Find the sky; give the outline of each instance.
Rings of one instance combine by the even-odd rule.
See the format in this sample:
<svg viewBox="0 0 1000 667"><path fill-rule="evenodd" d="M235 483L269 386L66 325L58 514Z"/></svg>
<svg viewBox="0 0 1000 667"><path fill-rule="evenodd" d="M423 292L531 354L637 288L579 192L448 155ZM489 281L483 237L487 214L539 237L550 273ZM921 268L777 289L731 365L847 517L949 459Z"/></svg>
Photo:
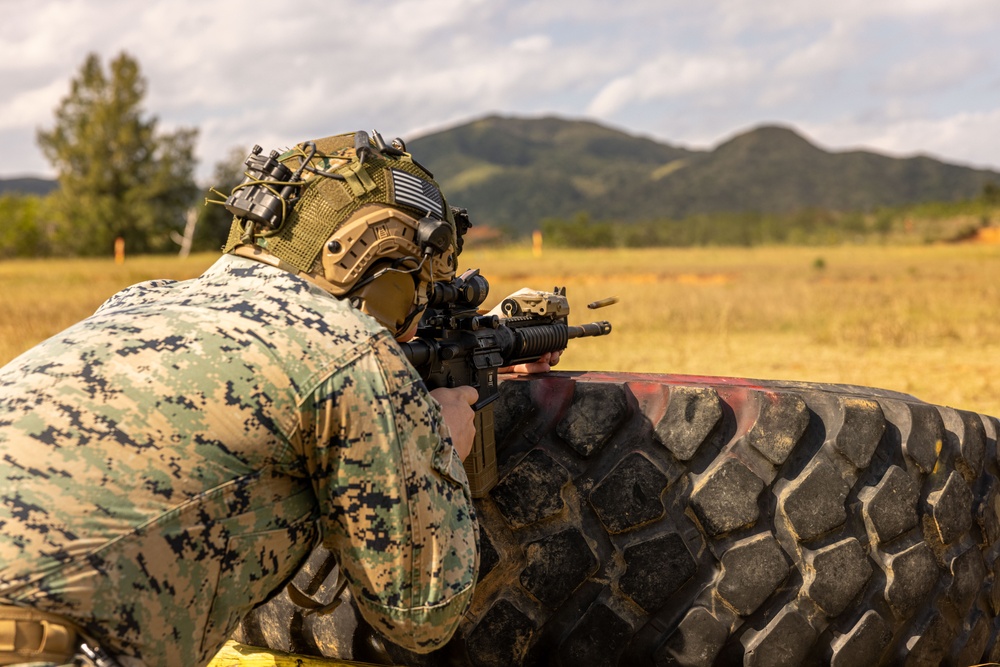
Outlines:
<svg viewBox="0 0 1000 667"><path fill-rule="evenodd" d="M55 175L36 144L36 131L54 126L54 111L89 53L97 53L105 64L123 51L137 59L149 86L143 108L163 132L198 127L198 179L209 180L215 164L258 143L268 150L336 133L375 128L387 137L413 138L489 115L585 119L674 145L706 150L763 123L787 125L827 150L867 149L898 156L925 154L953 163L1000 169L1000 7L995 0L727 0L382 0L298 0L292 3L221 0L0 0L0 177Z"/></svg>

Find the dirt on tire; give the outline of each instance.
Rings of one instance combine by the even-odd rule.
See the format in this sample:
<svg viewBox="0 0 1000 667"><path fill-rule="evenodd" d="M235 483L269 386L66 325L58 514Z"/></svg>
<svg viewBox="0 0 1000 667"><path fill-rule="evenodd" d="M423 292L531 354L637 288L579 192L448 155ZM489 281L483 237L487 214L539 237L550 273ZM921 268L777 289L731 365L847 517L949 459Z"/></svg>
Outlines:
<svg viewBox="0 0 1000 667"><path fill-rule="evenodd" d="M235 637L238 641L296 653L402 665L760 665L968 665L998 660L1000 497L997 454L998 419L929 404L904 394L855 386L680 376L602 373L551 373L541 376L507 376L495 411L500 482L477 506L481 532L481 568L473 602L453 641L435 653L417 656L387 642L365 624L338 582L334 559L319 549L295 579L296 594L285 591L251 614ZM337 599L345 602L334 608L314 609Z"/></svg>

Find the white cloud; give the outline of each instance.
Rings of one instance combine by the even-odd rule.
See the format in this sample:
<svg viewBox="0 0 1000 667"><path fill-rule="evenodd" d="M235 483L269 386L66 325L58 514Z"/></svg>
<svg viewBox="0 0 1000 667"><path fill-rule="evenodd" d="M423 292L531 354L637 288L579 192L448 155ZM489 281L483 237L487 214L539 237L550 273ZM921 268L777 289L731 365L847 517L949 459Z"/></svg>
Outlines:
<svg viewBox="0 0 1000 667"><path fill-rule="evenodd" d="M847 121L824 124L801 123L804 131L818 142L836 150L860 148L885 152L898 156L910 156L918 154L927 154L946 161L980 167L997 168L1000 149L1000 109L981 112L963 112L940 118L874 121Z"/></svg>
<svg viewBox="0 0 1000 667"><path fill-rule="evenodd" d="M0 132L24 134L18 145L32 145L36 126L52 123L52 111L88 52L98 51L105 63L123 49L137 57L150 85L145 109L160 118L162 127L198 126L202 174L232 146L281 145L334 132L374 127L393 135L449 125L489 113L531 115L552 112L571 117L588 116L639 134L655 134L672 143L696 141L707 144L761 122L780 122L821 130L840 145L876 141L888 149L934 150L952 159L977 162L986 151L967 139L977 131L1000 136L993 127L1000 57L994 46L1000 18L992 0L843 0L835 4L784 0L690 2L683 0L638 0L610 5L604 0L389 0L376 6L357 0L299 0L293 12L239 0L34 0L9 13L0 28ZM45 169L40 153L0 157L0 175ZM922 134L939 132L933 143Z"/></svg>
<svg viewBox="0 0 1000 667"><path fill-rule="evenodd" d="M814 41L804 43L786 54L780 56L771 74L776 78L811 78L831 71L840 70L864 58L868 50L856 33L856 27L840 20L832 21L826 34Z"/></svg>
<svg viewBox="0 0 1000 667"><path fill-rule="evenodd" d="M8 7L0 31L0 71L5 81L8 74L50 68L61 63L65 54L86 45L91 36L78 29L92 19L92 13L81 1L63 3L39 2L30 6Z"/></svg>
<svg viewBox="0 0 1000 667"><path fill-rule="evenodd" d="M779 0L757 0L753 3L742 0L723 0L715 3L715 13L723 30L730 32L749 30L781 29L806 24L838 22L858 23L879 20L902 22L915 20L932 19L940 26L946 24L952 27L968 26L971 21L989 20L996 10L995 0L839 0L833 3Z"/></svg>
<svg viewBox="0 0 1000 667"><path fill-rule="evenodd" d="M43 87L25 90L6 99L0 98L0 129L4 130L39 126L51 124L50 116L40 115L39 109L54 109L68 91L68 80L54 80Z"/></svg>
<svg viewBox="0 0 1000 667"><path fill-rule="evenodd" d="M508 0L506 14L514 25L525 26L537 26L541 24L573 24L607 26L618 24L633 25L648 29L651 25L665 20L672 21L689 12L693 14L702 14L706 12L687 0L632 0L610 4L607 0L583 0L538 2L534 0Z"/></svg>
<svg viewBox="0 0 1000 667"><path fill-rule="evenodd" d="M719 92L747 86L762 73L761 63L741 53L713 56L667 53L610 82L600 90L587 107L587 113L600 117L609 116L632 103L693 94L712 93L714 98Z"/></svg>
<svg viewBox="0 0 1000 667"><path fill-rule="evenodd" d="M376 33L384 33L384 38L391 40L403 38L419 39L427 34L449 28L460 28L468 22L472 14L486 8L483 3L466 0L406 0L389 3L379 12L361 10L358 16L371 15L371 29ZM366 21L362 18L360 26L364 32Z"/></svg>
<svg viewBox="0 0 1000 667"><path fill-rule="evenodd" d="M546 35L538 34L518 38L512 41L510 46L513 51L519 51L529 53L542 53L548 51L552 45L552 39Z"/></svg>
<svg viewBox="0 0 1000 667"><path fill-rule="evenodd" d="M978 70L988 69L990 63L983 54L977 53L961 46L957 46L944 50L935 49L931 51L916 54L889 67L881 81L876 84L880 90L895 95L934 93L959 85L966 81Z"/></svg>

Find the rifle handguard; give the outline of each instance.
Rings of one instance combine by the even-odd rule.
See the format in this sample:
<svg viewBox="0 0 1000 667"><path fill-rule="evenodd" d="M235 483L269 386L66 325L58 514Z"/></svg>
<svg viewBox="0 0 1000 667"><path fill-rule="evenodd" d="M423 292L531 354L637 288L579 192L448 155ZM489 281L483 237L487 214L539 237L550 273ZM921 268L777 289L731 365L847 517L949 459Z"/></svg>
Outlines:
<svg viewBox="0 0 1000 667"><path fill-rule="evenodd" d="M547 353L565 350L569 339L610 334L612 326L606 321L570 326L566 324L569 308L564 289L558 288L553 294L524 289L503 301L502 306L503 316L495 311L483 316L478 309L488 294L488 281L472 268L450 282L436 283L416 338L401 344L402 351L430 388L468 386L478 389L479 399L474 405L476 434L472 450L464 462L473 498L483 498L498 481L494 424L494 402L499 396L497 369L535 361Z"/></svg>

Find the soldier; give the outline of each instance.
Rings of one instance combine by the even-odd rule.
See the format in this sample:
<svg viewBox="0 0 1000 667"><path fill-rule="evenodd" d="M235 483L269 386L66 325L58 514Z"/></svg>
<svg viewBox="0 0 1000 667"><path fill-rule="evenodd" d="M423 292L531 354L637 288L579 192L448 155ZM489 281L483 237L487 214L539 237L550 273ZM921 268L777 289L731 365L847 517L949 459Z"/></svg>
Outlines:
<svg viewBox="0 0 1000 667"><path fill-rule="evenodd" d="M419 653L433 650L449 640L470 601L478 567L477 527L462 461L472 443L472 388L435 390L432 398L395 343L412 336L431 283L453 277L458 253L455 219L431 176L403 148L359 132L304 143L280 155L248 157L248 177L225 202L236 218L223 257L198 278L184 282L150 281L115 294L94 314L0 368L0 664L69 661L74 654L103 652L122 665L202 666L211 659L246 613L280 589L319 541L337 555L354 597L367 621L397 644Z"/></svg>

